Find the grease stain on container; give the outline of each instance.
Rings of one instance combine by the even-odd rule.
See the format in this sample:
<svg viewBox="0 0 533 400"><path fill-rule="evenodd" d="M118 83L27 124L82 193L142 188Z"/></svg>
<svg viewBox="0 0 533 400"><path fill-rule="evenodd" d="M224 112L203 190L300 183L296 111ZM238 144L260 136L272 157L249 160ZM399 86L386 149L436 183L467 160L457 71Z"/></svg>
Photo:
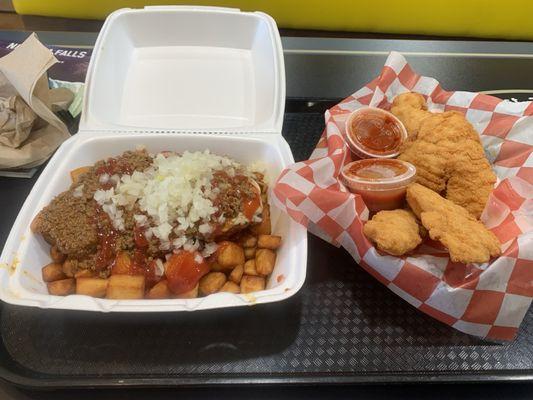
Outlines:
<svg viewBox="0 0 533 400"><path fill-rule="evenodd" d="M246 293L248 294L243 294L243 296L246 300L247 301L252 305L256 303L257 301L256 297L252 294L250 294Z"/></svg>
<svg viewBox="0 0 533 400"><path fill-rule="evenodd" d="M34 276L33 274L26 270L23 270L24 275L28 276L27 277L40 284L42 283L42 281Z"/></svg>
<svg viewBox="0 0 533 400"><path fill-rule="evenodd" d="M11 263L9 267L9 274L12 275L16 270L20 263L19 257L15 254Z"/></svg>

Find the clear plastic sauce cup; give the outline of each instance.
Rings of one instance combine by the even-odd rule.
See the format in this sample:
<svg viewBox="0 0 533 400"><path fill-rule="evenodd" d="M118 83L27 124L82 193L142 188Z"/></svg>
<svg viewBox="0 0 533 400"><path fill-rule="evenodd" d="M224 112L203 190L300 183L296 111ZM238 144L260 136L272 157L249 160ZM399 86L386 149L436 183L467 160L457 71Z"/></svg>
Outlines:
<svg viewBox="0 0 533 400"><path fill-rule="evenodd" d="M382 210L390 210L400 208L403 206L407 186L414 180L416 173L416 168L411 164L407 162L395 159L365 159L351 162L345 165L341 172L341 180L351 192L360 194L370 211L374 212Z"/></svg>
<svg viewBox="0 0 533 400"><path fill-rule="evenodd" d="M363 107L351 113L346 120L345 129L345 137L348 145L353 153L362 158L389 158L396 157L399 153L400 148L402 144L407 138L407 132L403 124L399 119L389 112L378 108L368 107Z"/></svg>

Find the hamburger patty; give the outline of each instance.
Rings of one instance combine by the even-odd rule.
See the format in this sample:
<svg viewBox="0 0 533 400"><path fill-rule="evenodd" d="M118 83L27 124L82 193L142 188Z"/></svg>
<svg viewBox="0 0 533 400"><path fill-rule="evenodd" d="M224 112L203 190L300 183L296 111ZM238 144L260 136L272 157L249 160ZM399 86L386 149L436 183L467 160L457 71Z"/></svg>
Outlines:
<svg viewBox="0 0 533 400"><path fill-rule="evenodd" d="M126 152L119 157L98 162L80 177L79 181L73 183L69 189L55 197L36 217L32 223L31 228L34 232L42 234L47 242L57 247L59 251L71 258L82 259L96 252L98 241L95 217L96 203L93 199L94 192L100 187L99 177L104 171L112 173L122 173L126 171L143 170L151 164L152 159L146 152L136 151L134 152Z"/></svg>
<svg viewBox="0 0 533 400"><path fill-rule="evenodd" d="M83 197L74 197L71 189L60 194L47 206L39 213L32 224L32 230L43 235L46 241L55 246L64 254L77 257L83 257L95 250L97 241L97 234L94 223L92 221L94 217L94 201L88 201Z"/></svg>

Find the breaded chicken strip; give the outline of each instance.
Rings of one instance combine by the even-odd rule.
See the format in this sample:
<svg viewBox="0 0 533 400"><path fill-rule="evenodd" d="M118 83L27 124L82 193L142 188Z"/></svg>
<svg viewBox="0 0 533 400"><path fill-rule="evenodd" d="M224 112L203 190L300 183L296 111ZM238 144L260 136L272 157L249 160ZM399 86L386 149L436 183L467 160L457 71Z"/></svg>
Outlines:
<svg viewBox="0 0 533 400"><path fill-rule="evenodd" d="M403 147L399 159L412 163L417 169L417 182L439 193L445 193L445 197L457 204L464 207L478 219L486 204L489 195L496 181L496 177L491 168L485 156L478 134L462 114L453 111L441 113L432 113L421 109L419 103L413 101L407 102L405 98L407 94L397 96L398 102L402 104L402 113L398 114L398 108L391 110L414 132L416 126L416 137L412 142L408 142ZM405 110L410 104L412 108L411 113ZM425 113L426 117L422 118L421 113ZM400 101L403 95L404 100Z"/></svg>
<svg viewBox="0 0 533 400"><path fill-rule="evenodd" d="M371 220L366 223L363 229L364 234L371 240L376 243L378 249L396 256L400 256L416 248L422 241L419 231L419 227L416 218L412 212L400 209L389 211L381 211L375 214Z"/></svg>
<svg viewBox="0 0 533 400"><path fill-rule="evenodd" d="M415 182L408 187L406 196L408 204L427 230L431 239L440 241L448 250L452 261L465 263L483 263L489 261L490 257L501 255L500 243L495 235L465 209L442 197L433 191Z"/></svg>
<svg viewBox="0 0 533 400"><path fill-rule="evenodd" d="M417 93L409 92L398 95L394 98L391 111L404 125L407 131L409 141L414 140L417 136L421 122L431 114L427 110L426 102L423 96Z"/></svg>

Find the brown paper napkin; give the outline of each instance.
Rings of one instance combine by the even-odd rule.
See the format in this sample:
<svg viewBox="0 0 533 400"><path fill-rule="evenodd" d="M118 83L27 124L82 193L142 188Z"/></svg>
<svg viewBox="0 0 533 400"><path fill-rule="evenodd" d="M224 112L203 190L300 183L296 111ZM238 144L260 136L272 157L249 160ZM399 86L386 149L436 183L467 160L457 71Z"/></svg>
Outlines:
<svg viewBox="0 0 533 400"><path fill-rule="evenodd" d="M28 168L36 166L44 162L59 145L70 136L67 127L51 110L52 102L66 102L68 96L63 91L63 96L57 96L49 90L46 72L57 60L48 49L38 39L34 32L20 45L10 53L0 59L0 97L6 100L18 95L39 119L33 123L28 132L22 130L17 134L8 134L0 139L0 168ZM16 100L13 99L16 111Z"/></svg>
<svg viewBox="0 0 533 400"><path fill-rule="evenodd" d="M18 96L12 96L7 98L0 98L0 143L1 145L13 148L18 148L28 137L31 131L37 116L25 102Z"/></svg>

